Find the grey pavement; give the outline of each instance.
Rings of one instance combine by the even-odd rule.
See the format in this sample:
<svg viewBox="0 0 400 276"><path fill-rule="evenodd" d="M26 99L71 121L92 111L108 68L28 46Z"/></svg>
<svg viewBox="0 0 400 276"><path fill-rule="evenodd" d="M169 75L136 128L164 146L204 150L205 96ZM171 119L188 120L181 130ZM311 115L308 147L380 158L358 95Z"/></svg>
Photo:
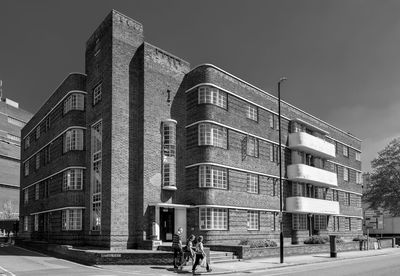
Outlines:
<svg viewBox="0 0 400 276"><path fill-rule="evenodd" d="M338 252L336 258L331 258L329 253L320 253L308 255L288 256L284 258L284 263L280 263L280 257L262 258L232 262L219 263L211 264L212 272L206 272L205 268L199 268L195 274L214 275L229 274L233 273L269 270L279 268L327 262L333 262L343 260L363 258L381 255L391 255L400 254L400 248L387 248L387 249L360 251ZM145 275L162 275L185 274L191 274L191 266L186 266L180 271L173 271L172 266L162 265L115 265L99 265L97 267L112 271L125 272L129 273L131 271Z"/></svg>

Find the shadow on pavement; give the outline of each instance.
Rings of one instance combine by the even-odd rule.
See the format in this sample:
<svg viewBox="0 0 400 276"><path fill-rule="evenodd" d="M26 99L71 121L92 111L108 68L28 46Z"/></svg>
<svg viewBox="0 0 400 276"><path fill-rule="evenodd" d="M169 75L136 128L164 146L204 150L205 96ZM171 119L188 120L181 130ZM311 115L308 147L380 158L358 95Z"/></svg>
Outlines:
<svg viewBox="0 0 400 276"><path fill-rule="evenodd" d="M17 247L11 244L7 243L1 243L0 246L0 256L29 256L33 257L37 256L38 257L43 256L42 254L38 253L32 251Z"/></svg>

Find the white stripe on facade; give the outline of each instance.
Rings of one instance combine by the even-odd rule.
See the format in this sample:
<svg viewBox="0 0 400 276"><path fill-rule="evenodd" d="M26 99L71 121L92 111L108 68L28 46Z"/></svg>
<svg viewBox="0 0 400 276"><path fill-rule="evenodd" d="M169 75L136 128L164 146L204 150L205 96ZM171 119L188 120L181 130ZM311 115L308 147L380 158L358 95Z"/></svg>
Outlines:
<svg viewBox="0 0 400 276"><path fill-rule="evenodd" d="M56 211L71 209L86 209L86 207L82 206L72 206L68 207L64 207L53 209L38 212L32 213L29 214L32 215L33 215L45 213Z"/></svg>
<svg viewBox="0 0 400 276"><path fill-rule="evenodd" d="M201 123L209 123L221 126L234 131L257 138L257 139L265 141L272 144L279 145L279 143L262 137L255 135L249 133L232 127L212 120L202 120L193 123L186 126L186 128L188 128L192 126L197 125ZM282 148L287 148L287 146L283 145L282 144Z"/></svg>
<svg viewBox="0 0 400 276"><path fill-rule="evenodd" d="M353 149L354 150L360 153L362 153L362 151L361 150L354 147L348 144L342 142L336 139L331 137L328 135L326 137L336 142L346 146Z"/></svg>
<svg viewBox="0 0 400 276"><path fill-rule="evenodd" d="M279 212L279 209L268 209L260 208L244 207L234 206L216 205L193 205L195 206L191 206L191 208L219 208L230 209L247 210L265 211L268 212Z"/></svg>
<svg viewBox="0 0 400 276"><path fill-rule="evenodd" d="M244 169L239 168L235 167L228 166L216 163L208 162L199 162L201 163L197 163L186 166L185 168L189 168L196 167L202 165L207 165L221 167L232 170L255 174L273 178L279 179L279 176L276 176L258 172ZM341 191L354 194L356 195L360 195L361 196L363 194L359 193L345 190L334 187L333 187L329 189ZM283 177L282 179L284 180L288 180L287 178Z"/></svg>
<svg viewBox="0 0 400 276"><path fill-rule="evenodd" d="M76 93L87 94L87 92L79 90L71 90L63 96L63 98L57 102L58 103L54 105L43 117L38 123L31 128L31 130L21 139L25 139L44 119L46 119L49 114L56 108L57 108L60 103L65 100L65 98L71 94ZM53 94L52 93L51 96L44 102L46 103L50 98ZM56 91L58 88L57 86L57 88ZM65 79L64 80L65 82ZM86 102L86 99L85 100Z"/></svg>
<svg viewBox="0 0 400 276"><path fill-rule="evenodd" d="M200 67L205 66L211 67L247 85L277 100L279 99L275 96L253 85L226 71L212 64L206 63L199 65L192 69L189 73L195 70ZM301 112L308 116L312 117L312 118L325 124L343 133L348 136L353 138L361 142L362 142L362 140L330 124L306 112L301 109L290 104L284 101L281 102Z"/></svg>
<svg viewBox="0 0 400 276"><path fill-rule="evenodd" d="M39 180L21 189L24 190L30 187L47 179L52 177L65 171L71 169L86 169L86 167L78 166L69 166L71 167L67 167L53 174Z"/></svg>
<svg viewBox="0 0 400 276"><path fill-rule="evenodd" d="M32 154L28 157L23 160L23 163L27 162L29 160L35 155L46 147L62 135L66 132L71 129L82 129L86 130L86 127L78 126L70 126L57 135L56 137L51 140L46 144L38 150Z"/></svg>

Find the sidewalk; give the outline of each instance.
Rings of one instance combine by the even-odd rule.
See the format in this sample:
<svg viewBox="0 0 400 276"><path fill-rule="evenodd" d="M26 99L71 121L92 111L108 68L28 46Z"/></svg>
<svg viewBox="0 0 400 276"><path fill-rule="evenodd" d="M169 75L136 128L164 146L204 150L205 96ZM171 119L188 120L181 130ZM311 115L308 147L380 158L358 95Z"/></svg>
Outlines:
<svg viewBox="0 0 400 276"><path fill-rule="evenodd" d="M387 255L400 253L400 248L386 248L386 249L363 251L337 252L337 258L330 258L330 253L322 253L310 255L290 256L284 258L284 263L281 264L279 257L253 259L240 261L211 264L212 272L207 273L204 268L199 267L195 274L210 275L219 275L239 272L258 271L284 267L301 265L325 262L339 261L340 260L361 258L382 255ZM185 266L182 271L175 272L172 268L172 266L154 265L147 266L137 265L127 265L123 266L119 265L114 266L110 265L98 265L97 267L103 268L112 271L126 272L128 273L134 271L134 274L147 275L160 275L160 273L173 275L176 274L191 274L191 266Z"/></svg>

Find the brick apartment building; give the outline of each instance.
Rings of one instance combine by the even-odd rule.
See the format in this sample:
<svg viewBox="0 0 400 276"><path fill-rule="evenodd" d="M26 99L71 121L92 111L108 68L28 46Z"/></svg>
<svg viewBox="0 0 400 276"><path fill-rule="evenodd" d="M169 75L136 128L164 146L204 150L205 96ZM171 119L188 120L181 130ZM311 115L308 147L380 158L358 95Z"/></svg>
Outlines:
<svg viewBox="0 0 400 276"><path fill-rule="evenodd" d="M255 239L279 239L278 121L276 97L211 64L204 64L191 69L189 63L143 40L143 25L113 10L86 42L86 74L73 73L66 78L22 131L23 140L21 180L21 222L22 236L29 239L69 244L97 245L111 248L144 247L152 240L170 241L178 226L184 227L184 237L188 234L203 235L208 244L237 243L244 238ZM284 193L284 212L283 217L285 242L298 243L310 235L334 233L349 238L362 233L360 140L353 136L283 101L282 106L282 126Z"/></svg>
<svg viewBox="0 0 400 276"><path fill-rule="evenodd" d="M18 220L19 214L19 197L20 175L20 153L21 129L32 116L32 114L20 108L18 103L7 98L2 98L0 95L0 229L10 229L10 222Z"/></svg>

